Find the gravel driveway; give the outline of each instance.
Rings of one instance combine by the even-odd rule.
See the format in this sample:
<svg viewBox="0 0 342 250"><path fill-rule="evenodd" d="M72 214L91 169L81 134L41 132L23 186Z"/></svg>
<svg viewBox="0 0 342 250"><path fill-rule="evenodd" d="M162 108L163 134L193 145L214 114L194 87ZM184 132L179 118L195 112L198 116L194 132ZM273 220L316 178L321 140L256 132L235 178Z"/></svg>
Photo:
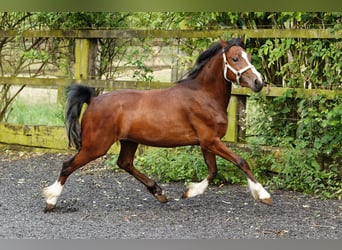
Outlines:
<svg viewBox="0 0 342 250"><path fill-rule="evenodd" d="M41 194L42 188L53 183L59 174L62 162L70 156L62 154L37 154L6 151L0 153L0 188L1 192L0 211L0 238L13 239L23 238L46 239L59 238L123 239L142 238L157 239L174 238L212 238L216 239L229 238L285 238L342 239L342 202L337 200L320 200L299 193L276 190L269 190L273 197L273 207L254 202L246 187L233 185L211 186L203 195L189 199L179 199L185 188L183 183L161 184L170 201L165 204L160 204L145 190L144 186L126 173L116 172L105 166L101 159L91 163L75 173L69 178L55 210L49 213L44 213L44 200Z"/></svg>

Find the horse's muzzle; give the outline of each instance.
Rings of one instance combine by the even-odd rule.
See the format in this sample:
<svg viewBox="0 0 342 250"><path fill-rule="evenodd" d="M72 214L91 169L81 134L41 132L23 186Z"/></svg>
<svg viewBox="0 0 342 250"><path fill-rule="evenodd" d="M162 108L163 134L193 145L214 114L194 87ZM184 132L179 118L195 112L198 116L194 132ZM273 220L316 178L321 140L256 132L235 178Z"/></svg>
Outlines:
<svg viewBox="0 0 342 250"><path fill-rule="evenodd" d="M248 84L252 91L255 92L260 92L262 89L264 85L264 81L259 79L260 78L255 78L254 81L249 82L249 84Z"/></svg>

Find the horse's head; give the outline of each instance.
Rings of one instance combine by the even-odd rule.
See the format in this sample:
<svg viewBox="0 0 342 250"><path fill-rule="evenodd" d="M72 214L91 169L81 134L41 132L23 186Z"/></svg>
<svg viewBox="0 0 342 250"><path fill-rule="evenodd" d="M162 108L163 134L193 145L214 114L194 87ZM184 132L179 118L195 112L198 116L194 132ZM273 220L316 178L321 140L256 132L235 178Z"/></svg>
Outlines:
<svg viewBox="0 0 342 250"><path fill-rule="evenodd" d="M232 82L236 87L236 84L244 87L248 87L255 92L259 92L263 88L264 82L262 76L255 68L251 63L251 58L244 49L242 43L231 44L221 41L224 66L224 77L227 81Z"/></svg>

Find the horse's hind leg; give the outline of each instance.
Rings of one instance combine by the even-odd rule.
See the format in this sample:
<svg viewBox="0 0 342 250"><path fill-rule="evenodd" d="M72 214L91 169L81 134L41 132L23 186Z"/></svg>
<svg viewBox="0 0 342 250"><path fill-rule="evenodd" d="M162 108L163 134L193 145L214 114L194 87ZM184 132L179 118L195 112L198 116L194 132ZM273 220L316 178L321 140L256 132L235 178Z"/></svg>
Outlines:
<svg viewBox="0 0 342 250"><path fill-rule="evenodd" d="M43 194L46 200L46 206L45 211L49 211L54 208L60 195L61 195L64 185L68 177L76 170L80 168L90 162L105 154L111 146L113 141L111 137L106 135L93 136L95 137L88 136L84 136L82 140L82 147L80 151L73 157L69 160L63 163L63 166L59 176L56 182L43 190ZM105 138L108 140L103 140L101 145L96 140L96 138Z"/></svg>
<svg viewBox="0 0 342 250"><path fill-rule="evenodd" d="M182 197L183 198L188 198L196 196L204 193L204 192L207 188L209 184L215 177L217 173L216 156L211 152L202 148L202 151L205 162L208 168L208 175L202 182L196 183L190 183Z"/></svg>
<svg viewBox="0 0 342 250"><path fill-rule="evenodd" d="M162 190L157 184L157 183L152 180L142 173L137 170L133 165L134 155L137 149L138 145L137 143L130 141L120 141L121 147L120 153L119 156L117 163L119 167L125 170L146 186L150 193L152 193L157 200L162 203L164 203L168 201L166 196L164 195Z"/></svg>
<svg viewBox="0 0 342 250"><path fill-rule="evenodd" d="M58 199L62 192L65 183L68 177L76 170L93 160L94 160L100 156L98 155L89 153L88 151L82 150L69 160L64 162L63 165L62 169L58 178L55 182L55 183L48 187L43 190L43 194L46 200L46 204L45 211L49 211L53 209L54 209Z"/></svg>

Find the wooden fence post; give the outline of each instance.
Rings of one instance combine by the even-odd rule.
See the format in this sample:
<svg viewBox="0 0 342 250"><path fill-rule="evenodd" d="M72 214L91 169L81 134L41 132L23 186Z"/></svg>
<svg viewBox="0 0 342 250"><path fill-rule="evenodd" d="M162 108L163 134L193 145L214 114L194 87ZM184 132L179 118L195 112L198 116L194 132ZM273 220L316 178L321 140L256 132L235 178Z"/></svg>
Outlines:
<svg viewBox="0 0 342 250"><path fill-rule="evenodd" d="M82 80L95 79L95 67L97 47L97 39L75 39L75 55L74 74L73 78L76 80ZM65 101L65 87L58 87L58 102L63 104Z"/></svg>
<svg viewBox="0 0 342 250"><path fill-rule="evenodd" d="M87 39L75 39L75 56L74 75L74 79L79 80L84 79L88 79L89 58L90 44L89 40Z"/></svg>
<svg viewBox="0 0 342 250"><path fill-rule="evenodd" d="M97 51L97 39L93 38L91 39L75 39L75 64L74 79L80 80L83 79L95 79L96 72L95 67Z"/></svg>
<svg viewBox="0 0 342 250"><path fill-rule="evenodd" d="M231 142L245 142L245 131L246 113L245 115L246 105L247 100L246 96L242 96L232 95L230 99L229 105L227 110L228 116L228 126L226 134L223 139L224 141Z"/></svg>
<svg viewBox="0 0 342 250"><path fill-rule="evenodd" d="M230 100L227 111L228 115L228 126L226 134L223 139L224 141L231 142L237 142L238 138L238 131L237 126L238 128L237 117L238 97L234 95L233 94L230 98Z"/></svg>

